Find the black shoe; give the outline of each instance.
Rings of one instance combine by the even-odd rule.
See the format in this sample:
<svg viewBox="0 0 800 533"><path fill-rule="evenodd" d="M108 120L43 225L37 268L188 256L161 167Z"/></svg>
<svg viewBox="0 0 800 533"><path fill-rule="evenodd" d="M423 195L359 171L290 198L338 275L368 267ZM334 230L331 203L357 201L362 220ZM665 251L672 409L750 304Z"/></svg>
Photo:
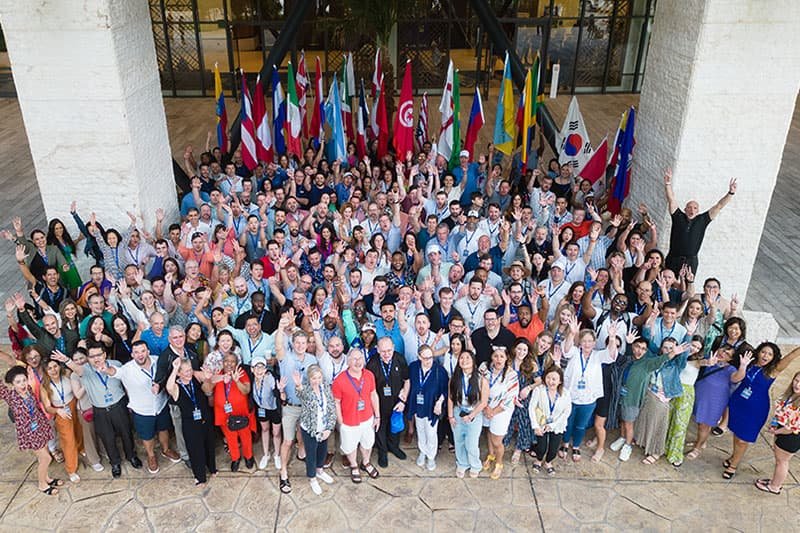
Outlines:
<svg viewBox="0 0 800 533"><path fill-rule="evenodd" d="M231 471L234 472L238 472L240 464L240 460L236 460L231 462Z"/></svg>
<svg viewBox="0 0 800 533"><path fill-rule="evenodd" d="M255 461L252 457L248 459L246 457L245 462L245 464L247 469L253 469L255 466Z"/></svg>
<svg viewBox="0 0 800 533"><path fill-rule="evenodd" d="M137 456L133 456L129 461L133 468L138 469L142 468L143 464L141 460Z"/></svg>
<svg viewBox="0 0 800 533"><path fill-rule="evenodd" d="M116 479L121 477L121 465L117 464L118 465L112 465L111 469L112 471L112 477Z"/></svg>
<svg viewBox="0 0 800 533"><path fill-rule="evenodd" d="M379 452L378 461L378 463L379 467L384 468L388 467L388 458L387 454L383 452Z"/></svg>
<svg viewBox="0 0 800 533"><path fill-rule="evenodd" d="M399 448L396 448L388 450L399 459L404 461L407 457L406 453Z"/></svg>

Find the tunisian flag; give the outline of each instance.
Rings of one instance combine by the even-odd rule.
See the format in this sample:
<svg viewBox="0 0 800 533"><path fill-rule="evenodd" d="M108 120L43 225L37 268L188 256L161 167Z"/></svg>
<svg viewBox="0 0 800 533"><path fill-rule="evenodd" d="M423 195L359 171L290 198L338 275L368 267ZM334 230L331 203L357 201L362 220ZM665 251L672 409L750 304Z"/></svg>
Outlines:
<svg viewBox="0 0 800 533"><path fill-rule="evenodd" d="M412 86L411 63L407 59L401 92L399 105L394 124L394 146L399 159L404 159L406 152L414 150L414 108L412 92Z"/></svg>

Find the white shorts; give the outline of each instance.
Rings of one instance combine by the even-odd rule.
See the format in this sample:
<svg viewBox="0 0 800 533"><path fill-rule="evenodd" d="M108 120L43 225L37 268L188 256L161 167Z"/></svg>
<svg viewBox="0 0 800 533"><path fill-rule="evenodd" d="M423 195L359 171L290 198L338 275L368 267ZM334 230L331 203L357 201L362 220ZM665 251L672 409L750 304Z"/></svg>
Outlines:
<svg viewBox="0 0 800 533"><path fill-rule="evenodd" d="M372 417L356 426L350 426L342 424L339 429L340 433L340 448L343 454L348 455L356 451L359 445L365 449L369 449L373 447L375 439L375 434L373 427L374 418Z"/></svg>
<svg viewBox="0 0 800 533"><path fill-rule="evenodd" d="M489 428L490 433L496 436L505 436L507 433L513 413L513 408L505 410L501 413L496 415L490 419L483 417L483 426Z"/></svg>

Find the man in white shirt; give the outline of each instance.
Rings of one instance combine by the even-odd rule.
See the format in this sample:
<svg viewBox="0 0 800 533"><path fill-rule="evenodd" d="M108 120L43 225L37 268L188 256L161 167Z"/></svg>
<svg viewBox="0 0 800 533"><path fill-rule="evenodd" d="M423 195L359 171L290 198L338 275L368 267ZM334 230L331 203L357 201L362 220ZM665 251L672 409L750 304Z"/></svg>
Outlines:
<svg viewBox="0 0 800 533"><path fill-rule="evenodd" d="M543 287L546 292L546 296L550 305L547 317L547 323L553 320L557 311L560 303L569 290L570 285L565 279L565 267L566 261L562 258L553 263L550 270L548 279L540 283L538 287Z"/></svg>
<svg viewBox="0 0 800 533"><path fill-rule="evenodd" d="M443 331L441 334L435 334L430 331L430 320L423 310L420 309L415 318L413 327L409 326L405 318L405 310L401 307L398 316L398 321L400 330L403 336L404 344L404 354L407 364L410 364L418 359L418 352L420 347L424 345L430 346L433 350L435 355L441 355L445 346L442 340Z"/></svg>
<svg viewBox="0 0 800 533"><path fill-rule="evenodd" d="M484 293L485 284L480 278L472 278L469 283L467 296L457 299L453 306L464 318L468 326L470 331L474 332L475 330L484 326L484 315L485 311L493 306L493 298Z"/></svg>
<svg viewBox="0 0 800 533"><path fill-rule="evenodd" d="M108 375L121 381L127 392L128 398L128 407L132 412L133 423L137 434L142 438L147 457L149 473L154 474L160 471L154 449L156 433L162 449L161 455L175 463L180 462L180 455L169 447L170 414L167 404L167 395L155 382L156 362L158 358L151 356L145 341L137 341L132 344L131 351L132 360L118 369L110 365Z"/></svg>

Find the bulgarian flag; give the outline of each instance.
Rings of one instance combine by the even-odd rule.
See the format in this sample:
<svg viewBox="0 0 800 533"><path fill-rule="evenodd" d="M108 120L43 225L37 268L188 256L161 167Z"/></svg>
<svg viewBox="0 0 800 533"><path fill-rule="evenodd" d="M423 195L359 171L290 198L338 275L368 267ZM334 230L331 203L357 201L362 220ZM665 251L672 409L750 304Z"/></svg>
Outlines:
<svg viewBox="0 0 800 533"><path fill-rule="evenodd" d="M301 124L302 120L296 88L296 83L294 70L290 61L288 64L288 75L287 88L288 92L285 130L287 137L287 152L291 153L299 157L303 156L301 140L302 128Z"/></svg>

